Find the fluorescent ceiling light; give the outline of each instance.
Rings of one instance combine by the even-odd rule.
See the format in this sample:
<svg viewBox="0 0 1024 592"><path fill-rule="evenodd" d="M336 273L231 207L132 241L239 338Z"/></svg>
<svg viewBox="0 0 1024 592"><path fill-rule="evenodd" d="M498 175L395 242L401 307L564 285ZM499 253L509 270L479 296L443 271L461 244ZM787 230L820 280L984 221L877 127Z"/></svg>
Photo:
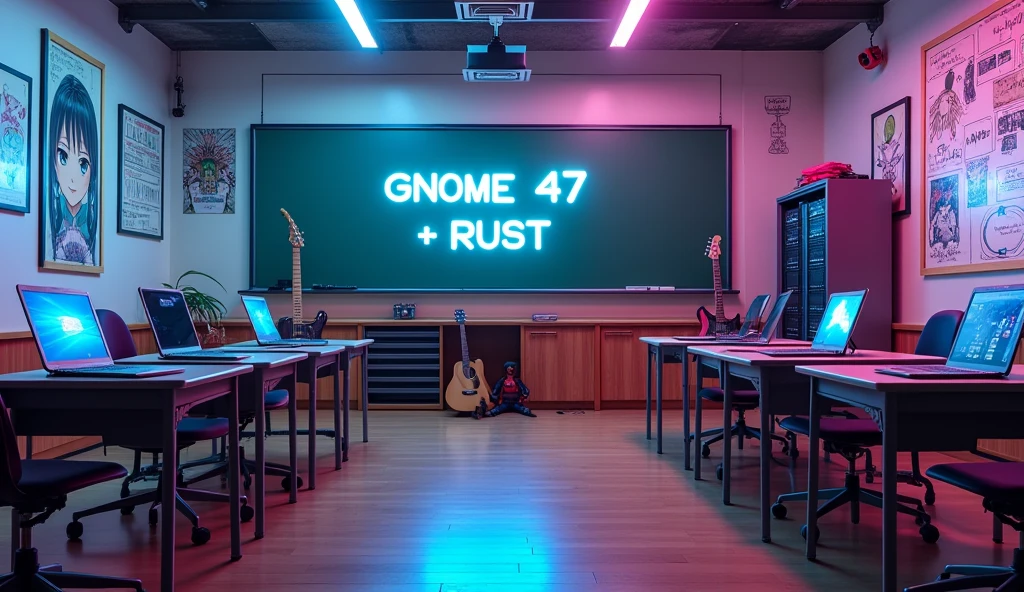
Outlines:
<svg viewBox="0 0 1024 592"><path fill-rule="evenodd" d="M355 3L355 0L335 0L335 1L356 37L363 48L376 48L378 47Z"/></svg>
<svg viewBox="0 0 1024 592"><path fill-rule="evenodd" d="M651 0L630 0L629 4L611 43L611 47L625 47Z"/></svg>

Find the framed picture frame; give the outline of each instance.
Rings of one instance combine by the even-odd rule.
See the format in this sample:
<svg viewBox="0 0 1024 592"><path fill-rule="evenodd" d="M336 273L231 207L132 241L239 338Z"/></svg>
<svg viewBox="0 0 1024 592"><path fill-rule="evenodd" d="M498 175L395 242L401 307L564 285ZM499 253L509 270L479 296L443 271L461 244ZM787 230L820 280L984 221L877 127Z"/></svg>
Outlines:
<svg viewBox="0 0 1024 592"><path fill-rule="evenodd" d="M39 266L43 269L95 274L103 273L103 244L102 224L104 144L104 64L49 30L42 29L42 47L40 151L40 203Z"/></svg>
<svg viewBox="0 0 1024 592"><path fill-rule="evenodd" d="M164 178L165 129L162 124L120 103L118 109L118 152L117 233L158 240L163 240L164 196L163 186Z"/></svg>
<svg viewBox="0 0 1024 592"><path fill-rule="evenodd" d="M0 209L27 214L30 210L30 197L31 169L30 165L32 118L32 78L0 62Z"/></svg>
<svg viewBox="0 0 1024 592"><path fill-rule="evenodd" d="M910 97L908 96L876 112L871 117L871 179L889 179L893 185L893 215L897 217L908 216L911 210L910 199Z"/></svg>

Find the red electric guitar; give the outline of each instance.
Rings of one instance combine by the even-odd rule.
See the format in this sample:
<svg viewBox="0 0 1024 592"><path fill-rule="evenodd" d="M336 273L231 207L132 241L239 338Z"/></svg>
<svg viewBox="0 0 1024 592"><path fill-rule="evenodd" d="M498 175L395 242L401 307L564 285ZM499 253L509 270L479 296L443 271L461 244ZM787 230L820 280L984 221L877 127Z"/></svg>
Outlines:
<svg viewBox="0 0 1024 592"><path fill-rule="evenodd" d="M705 256L709 257L713 263L714 292L715 302L715 312L713 316L703 305L697 310L697 317L700 323L700 336L729 334L737 332L742 324L739 313L733 319L726 319L724 309L720 262L721 250L720 243L722 238L718 235L709 238L705 251Z"/></svg>

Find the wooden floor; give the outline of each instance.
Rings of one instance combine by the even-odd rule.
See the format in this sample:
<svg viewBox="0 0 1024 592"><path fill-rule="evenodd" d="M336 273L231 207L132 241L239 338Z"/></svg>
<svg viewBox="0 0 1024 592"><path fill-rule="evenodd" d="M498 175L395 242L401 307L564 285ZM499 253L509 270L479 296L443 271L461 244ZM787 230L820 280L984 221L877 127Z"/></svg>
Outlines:
<svg viewBox="0 0 1024 592"><path fill-rule="evenodd" d="M804 504L790 504L790 520L773 521L773 545L760 543L757 506L757 445L752 443L734 456L733 507L723 507L713 469L722 448L716 444L704 481L696 484L683 468L680 412L668 414L665 454L659 457L644 436L643 411L540 412L536 420L512 414L479 421L438 412L370 412L371 442L362 444L356 420L351 460L335 473L328 440L321 438L318 490L300 492L298 505L289 505L276 477L269 482L267 538L253 541L251 524L243 526L243 560L229 564L226 506L198 504L205 525L213 530L213 539L204 547L192 547L186 521L179 518L177 566L178 591L301 590L307 592L551 592L844 591L878 590L880 579L880 511L864 508L860 526L849 525L847 510L823 518L819 563L805 561L799 528L803 521ZM69 544L63 532L72 512L117 497L118 484L106 484L72 495L67 508L36 529L34 542L43 563L62 562L66 569L142 578L150 591L158 590L159 532L147 524L144 508L125 518L116 513L86 518L83 542ZM983 513L979 499L938 483L936 506L931 510L942 535L938 545L925 545L909 517L901 517L900 586L932 580L946 563L1009 563L1016 538L1009 528L1003 546L990 542L991 516ZM268 442L268 459L286 460L286 438L273 436ZM773 467L774 494L792 490L786 467ZM823 480L835 485L842 482L842 463L823 464ZM805 489L805 463L798 466L796 488ZM112 448L107 458L128 463L125 452ZM925 465L951 460L933 453L923 457ZM201 445L188 452L194 459L209 450ZM901 485L901 492L917 496L922 490ZM9 514L4 513L0 532L9 532ZM101 458L99 449L79 458ZM704 425L722 417L709 413Z"/></svg>

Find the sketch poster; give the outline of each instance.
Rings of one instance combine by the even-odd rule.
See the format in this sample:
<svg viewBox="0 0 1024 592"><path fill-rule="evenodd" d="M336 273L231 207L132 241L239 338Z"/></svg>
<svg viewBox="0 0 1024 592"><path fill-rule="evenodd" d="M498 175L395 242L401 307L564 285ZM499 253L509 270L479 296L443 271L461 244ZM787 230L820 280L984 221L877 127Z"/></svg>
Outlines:
<svg viewBox="0 0 1024 592"><path fill-rule="evenodd" d="M184 198L183 211L187 214L233 214L235 210L235 170L236 138L235 129L204 129L188 128L183 130L184 170Z"/></svg>
<svg viewBox="0 0 1024 592"><path fill-rule="evenodd" d="M163 239L164 126L123 105L119 105L118 233L158 239Z"/></svg>
<svg viewBox="0 0 1024 592"><path fill-rule="evenodd" d="M103 113L104 65L58 36L43 29L42 90L41 94L42 116L40 128L42 132L40 243L40 265L44 268L96 273L102 273L102 227Z"/></svg>
<svg viewBox="0 0 1024 592"><path fill-rule="evenodd" d="M29 175L32 82L28 76L0 64L0 208L21 212L28 212L30 208L29 197Z"/></svg>
<svg viewBox="0 0 1024 592"><path fill-rule="evenodd" d="M888 179L892 184L893 213L899 215L908 214L910 210L908 193L910 166L910 161L907 153L909 142L909 120L910 96L905 98L873 114L871 123L872 129L872 179Z"/></svg>

